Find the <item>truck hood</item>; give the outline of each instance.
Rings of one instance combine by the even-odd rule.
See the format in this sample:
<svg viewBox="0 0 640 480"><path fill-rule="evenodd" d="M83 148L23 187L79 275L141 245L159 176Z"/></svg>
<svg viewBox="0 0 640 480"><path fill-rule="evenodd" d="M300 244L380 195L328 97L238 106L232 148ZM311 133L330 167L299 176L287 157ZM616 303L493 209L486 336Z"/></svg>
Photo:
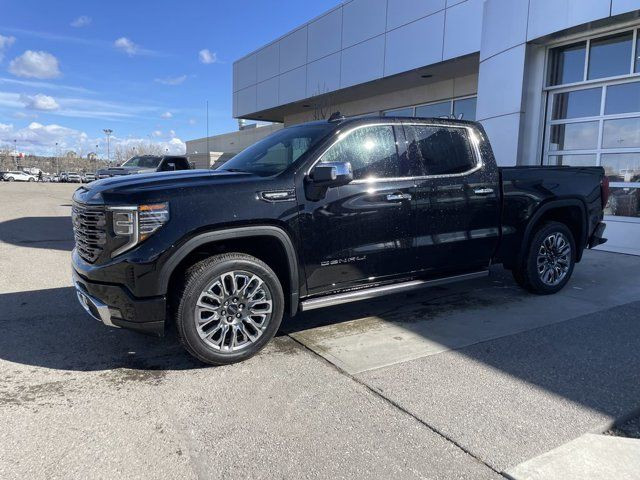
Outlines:
<svg viewBox="0 0 640 480"><path fill-rule="evenodd" d="M196 184L217 184L242 182L242 180L256 177L250 173L200 169L201 170L191 170L149 173L132 176L124 175L98 180L78 189L74 195L74 199L83 203L103 203L108 194L125 195L132 193L149 192L161 192L170 189L176 189L190 187Z"/></svg>

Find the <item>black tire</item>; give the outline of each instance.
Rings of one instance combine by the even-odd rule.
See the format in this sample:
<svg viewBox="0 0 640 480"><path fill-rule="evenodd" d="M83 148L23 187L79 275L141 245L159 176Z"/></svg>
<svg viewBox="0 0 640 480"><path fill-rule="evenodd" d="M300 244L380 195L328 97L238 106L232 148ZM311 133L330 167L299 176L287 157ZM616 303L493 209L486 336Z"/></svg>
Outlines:
<svg viewBox="0 0 640 480"><path fill-rule="evenodd" d="M224 365L240 362L249 358L256 354L271 340L278 330L283 317L285 300L281 284L277 276L267 264L252 256L240 253L228 253L213 256L198 263L189 268L186 273L184 287L177 298L178 306L175 316L176 329L181 343L190 354L202 362L213 365ZM258 339L236 352L231 351L223 352L206 343L200 336L197 329L195 315L196 306L201 294L211 282L221 275L231 271L242 271L256 275L263 281L270 293L272 304L271 319Z"/></svg>
<svg viewBox="0 0 640 480"><path fill-rule="evenodd" d="M557 222L546 222L539 227L533 235L525 253L522 265L518 268L513 269L512 273L515 280L521 287L535 294L544 295L554 294L562 290L571 278L575 266L576 256L576 247L574 238L572 232L565 224ZM538 269L538 257L544 241L554 235L561 235L569 244L571 250L568 259L567 270L563 277L556 283L552 284L546 283Z"/></svg>
<svg viewBox="0 0 640 480"><path fill-rule="evenodd" d="M30 178L29 177L28 182L33 182L36 180L32 178Z"/></svg>
<svg viewBox="0 0 640 480"><path fill-rule="evenodd" d="M7 180L7 181L12 182L15 180L14 177L9 177Z"/></svg>

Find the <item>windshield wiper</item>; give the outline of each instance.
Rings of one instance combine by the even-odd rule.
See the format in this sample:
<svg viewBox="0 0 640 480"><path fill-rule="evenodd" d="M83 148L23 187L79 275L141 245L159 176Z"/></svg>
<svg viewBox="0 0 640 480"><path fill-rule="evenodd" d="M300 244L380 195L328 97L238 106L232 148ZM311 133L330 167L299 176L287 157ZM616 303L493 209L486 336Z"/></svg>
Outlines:
<svg viewBox="0 0 640 480"><path fill-rule="evenodd" d="M235 168L230 168L228 169L223 169L223 171L233 172L238 173L254 173L246 170Z"/></svg>

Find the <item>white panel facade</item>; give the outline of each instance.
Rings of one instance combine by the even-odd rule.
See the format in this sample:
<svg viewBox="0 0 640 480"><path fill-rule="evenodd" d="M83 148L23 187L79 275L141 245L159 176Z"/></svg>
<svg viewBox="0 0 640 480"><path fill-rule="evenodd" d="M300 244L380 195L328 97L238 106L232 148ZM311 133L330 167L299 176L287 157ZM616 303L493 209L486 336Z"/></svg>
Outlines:
<svg viewBox="0 0 640 480"><path fill-rule="evenodd" d="M483 126L491 142L496 160L499 166L516 166L518 159L518 140L521 118L521 113L513 113L513 114L497 117L482 121Z"/></svg>
<svg viewBox="0 0 640 480"><path fill-rule="evenodd" d="M307 26L299 29L286 36L279 41L280 47L280 57L279 67L280 73L287 72L306 64L307 60Z"/></svg>
<svg viewBox="0 0 640 480"><path fill-rule="evenodd" d="M341 88L367 82L382 77L384 68L384 57L385 37L382 35L342 51L341 66Z"/></svg>
<svg viewBox="0 0 640 480"><path fill-rule="evenodd" d="M611 12L612 10L612 15L616 15L631 12L636 10L640 10L640 0L612 0L612 5Z"/></svg>
<svg viewBox="0 0 640 480"><path fill-rule="evenodd" d="M387 17L387 22L386 27L388 31L442 10L444 10L446 4L446 0L392 0L388 2Z"/></svg>
<svg viewBox="0 0 640 480"><path fill-rule="evenodd" d="M608 17L610 13L611 5L611 0L530 0L528 31L528 40L532 40L552 33L595 20Z"/></svg>
<svg viewBox="0 0 640 480"><path fill-rule="evenodd" d="M517 47L510 49L481 63L479 76L478 93L477 117L479 120L522 111L522 98L526 45L523 44Z"/></svg>
<svg viewBox="0 0 640 480"><path fill-rule="evenodd" d="M320 18L312 22L308 26L308 61L312 62L333 53L337 52L341 49L342 39L342 9L339 8L332 11Z"/></svg>
<svg viewBox="0 0 640 480"><path fill-rule="evenodd" d="M481 61L508 49L526 42L526 36L529 4L529 0L493 0L484 3L483 25L481 47Z"/></svg>
<svg viewBox="0 0 640 480"><path fill-rule="evenodd" d="M269 79L257 84L256 97L256 107L258 111L276 106L279 104L279 81L278 77L273 77Z"/></svg>
<svg viewBox="0 0 640 480"><path fill-rule="evenodd" d="M387 0L353 0L343 6L342 49L347 48L353 45L364 41L385 32L387 8Z"/></svg>
<svg viewBox="0 0 640 480"><path fill-rule="evenodd" d="M285 104L306 98L306 65L298 68L281 75L279 78L279 104Z"/></svg>
<svg viewBox="0 0 640 480"><path fill-rule="evenodd" d="M448 9L446 13L446 18L444 44L444 60L459 57L474 52L478 52L480 49L482 30L483 0L468 0Z"/></svg>
<svg viewBox="0 0 640 480"><path fill-rule="evenodd" d="M310 97L340 89L340 69L341 53L338 52L311 63L307 64L307 81L306 96Z"/></svg>
<svg viewBox="0 0 640 480"><path fill-rule="evenodd" d="M437 13L391 31L386 34L386 44L384 76L392 75L442 61L442 56L444 21L444 11ZM406 48L413 44L417 48Z"/></svg>
<svg viewBox="0 0 640 480"><path fill-rule="evenodd" d="M256 84L247 88L238 91L237 94L236 106L239 115L241 115L245 112L249 112L256 111Z"/></svg>
<svg viewBox="0 0 640 480"><path fill-rule="evenodd" d="M262 82L279 74L279 43L277 42L257 51L256 54L257 81Z"/></svg>
<svg viewBox="0 0 640 480"><path fill-rule="evenodd" d="M237 82L235 86L236 91L255 84L257 81L256 54L252 54L240 60L235 64L237 72Z"/></svg>

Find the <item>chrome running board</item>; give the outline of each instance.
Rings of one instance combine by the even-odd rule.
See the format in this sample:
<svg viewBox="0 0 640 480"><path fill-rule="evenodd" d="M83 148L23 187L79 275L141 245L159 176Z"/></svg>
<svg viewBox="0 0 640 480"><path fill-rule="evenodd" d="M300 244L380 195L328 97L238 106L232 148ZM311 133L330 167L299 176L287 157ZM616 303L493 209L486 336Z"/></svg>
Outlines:
<svg viewBox="0 0 640 480"><path fill-rule="evenodd" d="M416 280L358 290L322 297L305 300L300 303L300 311L306 311L358 301L396 293L402 293L422 288L436 286L488 276L489 272L488 270L481 271L430 280Z"/></svg>

